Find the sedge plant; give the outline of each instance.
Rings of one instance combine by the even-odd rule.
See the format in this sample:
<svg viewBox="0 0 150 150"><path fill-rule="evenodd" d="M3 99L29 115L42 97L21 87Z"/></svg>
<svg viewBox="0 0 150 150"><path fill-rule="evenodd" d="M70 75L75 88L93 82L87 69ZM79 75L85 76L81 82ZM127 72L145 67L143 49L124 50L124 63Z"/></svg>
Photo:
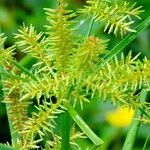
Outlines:
<svg viewBox="0 0 150 150"><path fill-rule="evenodd" d="M88 138L93 142L93 146L99 147L105 142L93 132L80 116L76 110L77 103L79 104L84 112L84 103L90 103L94 97L103 102L107 100L111 102L115 105L127 106L141 113L136 116L137 120L134 120L130 128L132 131L129 132L124 146L124 150L128 150L132 149L138 128L140 122L145 123L150 123L150 118L147 98L144 97L148 92L150 88L150 61L146 57L142 60L138 59L139 54L133 57L130 51L126 57L121 51L146 28L150 25L150 17L145 20L135 29L131 28L135 18L140 19L140 13L143 11L141 7L137 7L135 3L132 4L125 1L99 0L88 0L84 7L76 11L66 9L68 4L67 0L57 0L58 4L56 9L52 9L48 8L44 9L46 13L48 23L44 32L37 33L33 25L27 26L23 24L15 35L16 42L14 46L5 49L4 46L5 39L4 34L0 34L0 64L1 84L3 88L3 101L6 105L7 112L12 142L10 145L0 145L2 149L25 150L40 149L47 150L61 150L73 149L80 149L80 144L75 142L77 138ZM103 22L105 31L122 37L122 41L111 50L108 50L107 45L111 40L102 39L92 35L91 30L95 22ZM91 17L91 23L85 37L79 35L77 31L80 26L76 26L78 15L85 19ZM19 63L14 57L16 47L27 55ZM81 133L75 129L75 126L70 124L71 118L80 129ZM58 123L57 118L60 118L62 131L58 132ZM140 89L142 90L137 94L133 94ZM139 117L142 113L144 118ZM117 53L121 53L119 58ZM32 106L34 109L30 110ZM128 35L124 38L127 33Z"/></svg>

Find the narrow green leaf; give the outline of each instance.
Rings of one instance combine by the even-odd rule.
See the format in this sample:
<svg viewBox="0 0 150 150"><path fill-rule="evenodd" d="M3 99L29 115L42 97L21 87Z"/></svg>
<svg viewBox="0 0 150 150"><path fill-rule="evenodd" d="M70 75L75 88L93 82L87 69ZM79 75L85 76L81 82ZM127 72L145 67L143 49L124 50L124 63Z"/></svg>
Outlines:
<svg viewBox="0 0 150 150"><path fill-rule="evenodd" d="M142 108L140 107L138 108L143 114L144 115L149 119L150 119L150 115Z"/></svg>
<svg viewBox="0 0 150 150"><path fill-rule="evenodd" d="M141 118L143 114L140 110L137 109L135 113L135 115L132 122L127 135L124 143L123 148L122 150L132 150L133 148L134 143L139 129L141 124L141 121L139 120L134 119L137 118ZM142 95L141 93L141 101L146 101L147 97L147 93L148 94L146 91L143 91Z"/></svg>
<svg viewBox="0 0 150 150"><path fill-rule="evenodd" d="M23 66L28 69L34 64L37 62L37 59L32 57L33 56L28 55L26 56L20 60L19 64Z"/></svg>
<svg viewBox="0 0 150 150"><path fill-rule="evenodd" d="M108 61L112 59L114 56L120 52L130 43L144 30L150 25L150 16L144 20L141 24L137 26L135 30L137 31L133 33L131 33L127 36L119 43L106 55L104 56L104 60L105 60L103 64L101 64L101 66L105 65Z"/></svg>
<svg viewBox="0 0 150 150"><path fill-rule="evenodd" d="M70 117L68 112L66 110L62 115L61 117L62 121L62 126L61 124L62 128L61 126L62 130L61 128L62 132L62 137L61 146L61 150L65 150L69 149L70 135Z"/></svg>
<svg viewBox="0 0 150 150"><path fill-rule="evenodd" d="M147 137L142 150L146 150L146 146L148 142L149 138L149 136L147 136Z"/></svg>
<svg viewBox="0 0 150 150"><path fill-rule="evenodd" d="M37 80L35 76L29 71L21 65L18 63L14 61L12 61L13 64L23 72L28 75L34 80Z"/></svg>
<svg viewBox="0 0 150 150"><path fill-rule="evenodd" d="M103 140L100 139L89 127L79 115L71 105L70 103L65 103L65 105L64 105L68 110L69 113L72 118L81 129L93 143L97 146L103 144Z"/></svg>

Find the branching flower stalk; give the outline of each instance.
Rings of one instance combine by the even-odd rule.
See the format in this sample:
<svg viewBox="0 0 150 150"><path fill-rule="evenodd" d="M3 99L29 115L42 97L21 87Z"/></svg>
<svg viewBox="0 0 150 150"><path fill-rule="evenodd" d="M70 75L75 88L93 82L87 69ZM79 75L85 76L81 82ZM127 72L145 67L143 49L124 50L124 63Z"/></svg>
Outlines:
<svg viewBox="0 0 150 150"><path fill-rule="evenodd" d="M96 146L100 146L103 142L86 124L76 111L76 107L79 103L81 107L84 111L84 102L90 102L95 96L101 101L110 101L116 105L128 106L136 109L143 107L146 115L148 111L148 104L140 101L140 94L135 94L136 90L141 89L149 91L150 87L150 61L145 57L141 62L138 58L139 55L132 57L132 51L125 57L122 53L120 59L115 55L119 52L139 34L143 30L150 25L150 20L149 18L140 25L137 29L137 34L131 27L134 21L132 17L140 18L139 15L142 11L140 7L135 8L135 4L131 5L125 1L121 2L117 1L114 2L106 0L88 0L86 6L78 11L84 17L92 16L92 20L87 36L80 39L81 35L77 35L76 28L73 28L74 21L72 19L76 14L67 9L67 1L63 0L58 0L58 5L57 9L45 9L48 22L46 26L46 32L37 33L32 24L27 28L25 24L20 28L15 36L16 41L15 46L5 49L2 46L6 40L2 33L0 36L0 61L2 81L5 97L3 101L7 104L7 110L9 118L9 122L12 122L12 137L16 133L15 141L11 142L14 149L25 150L35 149L40 147L44 150L49 150L68 149L73 145L81 148L76 142L76 138L84 138L83 132ZM91 35L91 29L95 21L104 21L105 25L105 29L109 33L113 32L115 35L119 34L122 36L128 32L134 32L125 39L129 40L120 44L109 53L107 46L108 40L101 39ZM83 133L74 132L66 133L67 138L60 133L56 132L57 120L65 112L69 113L70 116L80 128ZM13 58L16 46L24 53L32 57L31 58L22 60L20 64ZM37 61L31 62L32 58ZM28 110L34 106L32 111ZM144 119L149 120L149 118Z"/></svg>

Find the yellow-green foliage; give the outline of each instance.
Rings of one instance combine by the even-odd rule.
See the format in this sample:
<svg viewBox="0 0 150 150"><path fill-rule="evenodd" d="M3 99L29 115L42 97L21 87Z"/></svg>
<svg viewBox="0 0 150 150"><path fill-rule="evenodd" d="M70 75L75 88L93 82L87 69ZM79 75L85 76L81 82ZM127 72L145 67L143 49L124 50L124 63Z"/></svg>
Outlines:
<svg viewBox="0 0 150 150"><path fill-rule="evenodd" d="M87 5L84 6L84 9L82 9L78 12L83 13L87 16L92 15L92 18L96 21L102 21L105 23L105 27L104 31L108 30L108 33L114 32L114 34L117 34L118 30L122 37L127 31L134 32L136 31L129 26L134 23L132 17L136 17L136 18L140 19L139 14L142 12L141 7L139 7L135 8L136 3L132 4L128 2L124 1L116 0L87 0Z"/></svg>
<svg viewBox="0 0 150 150"><path fill-rule="evenodd" d="M149 90L150 70L150 61L145 58L143 61L136 60L138 56L133 58L130 52L126 58L122 55L120 59L116 57L100 69L98 64L103 63L102 53L104 56L107 52L107 44L108 40L104 40L93 36L87 37L82 41L78 40L75 34L75 30L72 26L74 22L71 19L75 14L70 11L66 10L67 3L63 0L58 0L58 5L57 9L45 9L47 15L48 25L46 25L46 33L43 32L37 33L31 24L28 28L24 25L20 28L15 36L17 40L16 45L24 53L28 54L37 59L37 63L32 66L29 71L16 65L17 61L13 57L15 48L14 46L6 49L3 48L4 40L3 35L0 35L0 65L4 67L2 72L5 97L4 102L9 104L8 112L15 132L19 135L16 143L12 145L20 150L27 150L35 148L38 148L37 142L43 141L46 149L51 149L50 145L55 149L59 149L60 147L61 138L55 132L55 118L66 109L63 104L72 100L75 105L78 101L83 108L85 102L90 102L93 97L97 95L99 100L108 100L116 104L127 105L131 107L136 107L143 104L139 101L139 95L134 94L137 89L143 88ZM126 2L113 1L103 0L89 0L86 7L79 11L87 16L92 14L93 19L104 21L106 24L105 30L108 29L108 33L114 31L114 35L120 32L123 36L127 31L136 32L129 26L133 23L131 16L139 17L140 7L134 9L134 4L130 5ZM27 113L30 106L37 101L36 111L29 115ZM78 137L83 137L82 134L77 134L73 132L70 144L77 144L73 141ZM53 104L52 97L57 98L57 101ZM43 140L45 135L49 135L47 140Z"/></svg>

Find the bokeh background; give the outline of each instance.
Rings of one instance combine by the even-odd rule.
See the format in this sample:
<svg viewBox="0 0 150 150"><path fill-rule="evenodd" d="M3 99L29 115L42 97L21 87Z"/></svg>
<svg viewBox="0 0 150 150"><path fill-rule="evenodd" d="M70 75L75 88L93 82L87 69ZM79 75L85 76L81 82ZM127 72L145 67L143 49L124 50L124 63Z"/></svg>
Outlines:
<svg viewBox="0 0 150 150"><path fill-rule="evenodd" d="M86 122L98 136L99 135L105 142L101 150L121 150L129 125L133 112L129 112L120 108L114 106L108 102L103 103L99 101L93 99L93 101L89 104L85 104L83 112L79 106L78 110ZM4 47L7 47L13 45L15 41L13 33L16 33L18 28L25 23L26 25L33 24L37 31L44 31L45 29L43 25L47 23L46 20L46 16L44 12L43 8L55 8L57 3L56 0L0 0L0 24L1 32L5 33L5 36L7 36L7 40ZM125 48L124 53L127 54L131 49L133 52L133 56L140 52L141 52L140 58L146 57L150 60L150 28L148 28L140 34L129 46ZM0 102L0 143L10 142L10 136L5 106L4 104ZM106 38L111 39L111 43L108 45L108 49L110 49L116 45L121 39L121 37L116 37L113 35L108 35L103 32L103 23L95 23L92 32L94 35L102 38ZM150 128L147 124L143 124L140 129L134 148L134 150L142 150L143 147L146 140L150 135ZM144 11L141 15L141 20L137 20L133 28L137 26L140 22L150 15L150 0L136 0L137 6L143 6ZM78 31L81 35L85 36L87 32L90 19L85 22L84 23L84 19L79 17L78 21L81 22L77 25L80 26ZM81 8L85 2L85 0L70 0L69 8L75 11L77 8ZM89 140L79 140L80 145L81 145L83 150L92 144ZM17 50L16 53L16 59L20 60L24 55ZM150 150L150 137L147 143L147 150ZM127 0L134 3L135 0Z"/></svg>

